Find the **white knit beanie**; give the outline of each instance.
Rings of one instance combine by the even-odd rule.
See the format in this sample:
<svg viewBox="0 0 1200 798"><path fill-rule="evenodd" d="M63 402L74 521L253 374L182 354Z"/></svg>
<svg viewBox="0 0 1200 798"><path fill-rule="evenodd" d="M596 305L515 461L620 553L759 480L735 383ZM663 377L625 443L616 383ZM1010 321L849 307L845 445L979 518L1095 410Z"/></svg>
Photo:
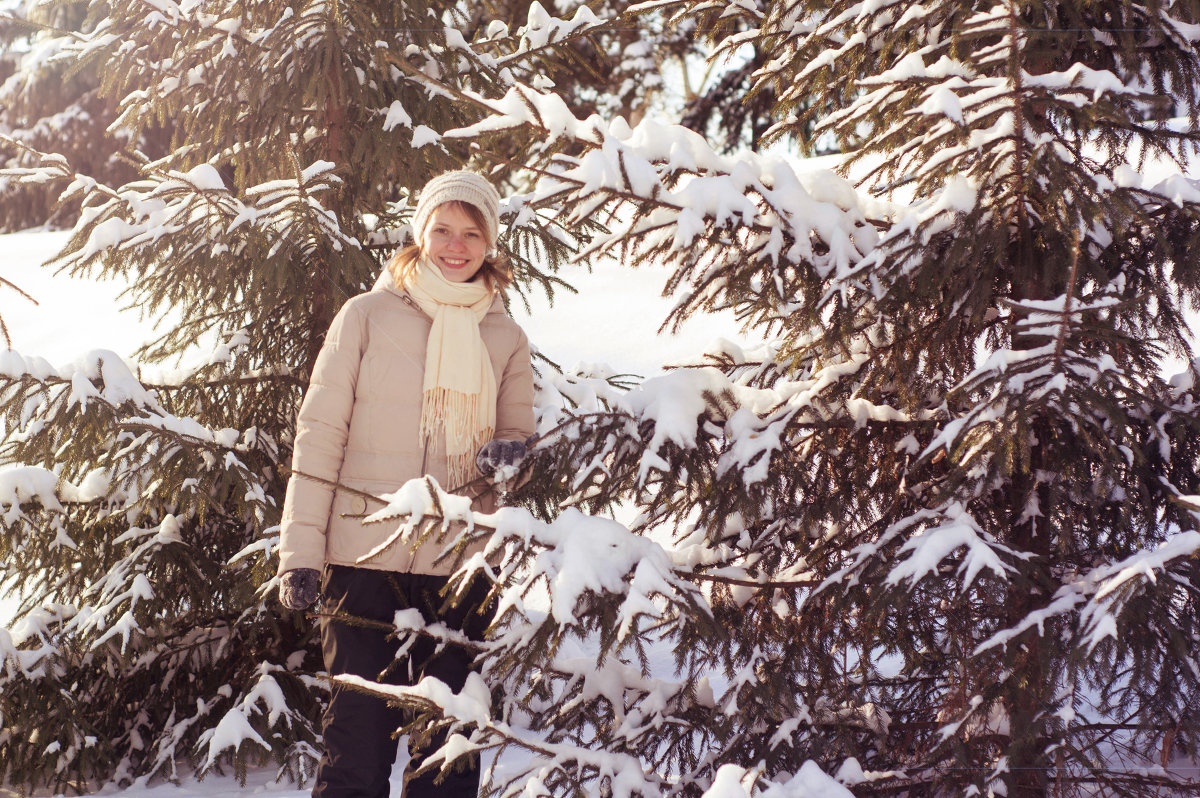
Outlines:
<svg viewBox="0 0 1200 798"><path fill-rule="evenodd" d="M469 203L481 211L487 223L488 247L495 248L499 232L499 210L500 196L494 187L482 176L470 171L461 170L444 173L430 180L422 190L411 223L414 241L418 243L422 241L423 231L434 209L447 202L457 201Z"/></svg>

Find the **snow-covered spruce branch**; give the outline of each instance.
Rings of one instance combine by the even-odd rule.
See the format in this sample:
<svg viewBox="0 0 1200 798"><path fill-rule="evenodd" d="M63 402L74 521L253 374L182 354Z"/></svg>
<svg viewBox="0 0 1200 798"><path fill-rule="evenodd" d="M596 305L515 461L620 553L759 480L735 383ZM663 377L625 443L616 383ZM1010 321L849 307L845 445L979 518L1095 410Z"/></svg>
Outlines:
<svg viewBox="0 0 1200 798"><path fill-rule="evenodd" d="M113 544L132 543L131 550L68 604L50 603L23 613L11 635L21 673L0 667L3 701L27 701L79 668L91 668L93 676L83 683L57 685L50 693L67 697L73 710L51 724L43 722L41 745L33 737L28 755L53 756L61 770L98 741L84 739L101 735L115 753L110 764L117 779L130 779L135 775L178 777L179 764L195 754L198 735L206 746L210 766L214 756L239 748L244 736L252 737L263 753L279 747L263 741L278 736L270 732L287 728L302 738L301 747L277 754L295 779L316 760L316 735L301 704L295 704L298 674L279 673L280 667L258 663L259 674L245 673L238 654L255 633L238 620L239 611L221 612L204 593L216 575L190 572L192 562L177 519L169 515L154 529L131 528ZM198 610L183 619L157 607L179 601L181 582L183 597ZM148 697L164 703L161 732L152 734ZM222 711L224 705L241 714L235 719ZM62 743L45 751L47 740ZM119 716L115 724L108 713L115 709ZM264 682L264 669L276 672ZM320 688L315 682L300 689ZM11 753L21 756L23 745Z"/></svg>
<svg viewBox="0 0 1200 798"><path fill-rule="evenodd" d="M646 770L641 760L631 755L598 750L586 745L544 742L535 735L493 717L491 713L491 692L477 674L471 673L461 693L454 693L439 680L428 676L412 687L382 685L352 676L339 676L338 682L378 696L410 710L426 723L427 733L437 730L450 731L449 737L441 747L426 757L424 768L448 772L461 757L491 750L502 753L511 748L527 754L517 773L505 773L497 785L495 770L486 773L488 794L514 796L521 790L561 790L600 789L616 797L670 795L670 782L657 774ZM469 738L460 732L474 728Z"/></svg>
<svg viewBox="0 0 1200 798"><path fill-rule="evenodd" d="M722 275L749 260L768 270L760 289L774 306L793 297L782 288L780 271L788 264L810 268L816 281L852 267L875 243L875 222L892 214L887 204L863 201L846 182L828 173L799 174L783 160L749 154L733 158L718 155L701 137L686 128L644 121L631 129L621 118L607 123L595 116L580 121L558 96L518 85L496 100L465 89L446 88L460 100L474 104L486 114L480 123L444 132L443 137L466 139L530 128L556 142L583 148L583 155L557 155L552 166L534 168L544 182L529 202L563 205L568 224L594 217L601 208L608 208L609 222L619 222L618 230L598 237L578 255L582 258L605 253L662 259L676 266L675 285L689 272L698 282L673 315L723 290ZM719 232L734 227L740 232L734 238ZM729 288L729 304L737 304L735 289ZM624 207L631 212L627 221L617 212Z"/></svg>
<svg viewBox="0 0 1200 798"><path fill-rule="evenodd" d="M156 122L155 104L173 100L187 91L200 92L211 89L208 81L222 75L222 61L245 57L248 52L264 59L271 54L263 41L270 29L247 29L245 16L221 18L220 14L181 8L176 2L151 2L147 0L128 0L108 7L93 31L78 36L64 51L64 57L81 62L107 61L120 66L123 79L130 73L140 75L144 79L135 85L118 83L127 92L119 96L118 112L111 129L134 130ZM129 27L153 32L146 38L129 35ZM169 67L163 63L165 53L172 51ZM277 21L281 24L295 15L287 13ZM124 50L120 58L112 57L116 48ZM177 45L184 41L188 42L186 49Z"/></svg>
<svg viewBox="0 0 1200 798"><path fill-rule="evenodd" d="M1076 645L1084 646L1090 652L1108 638L1117 638L1119 632L1118 623L1139 623L1138 619L1123 618L1127 606L1136 594L1161 578L1171 578L1172 565L1200 556L1200 531L1192 530L1173 535L1151 550L1143 551L1119 561L1101 565L1060 586L1048 605L1023 619L1019 625L999 631L977 647L974 653L980 653L994 647L1004 647L1034 627L1041 627L1059 616L1078 615Z"/></svg>
<svg viewBox="0 0 1200 798"><path fill-rule="evenodd" d="M197 13L195 9L185 9L173 0L133 0L128 6L138 7L146 13L146 25L153 30L188 30L194 33L210 33L216 38L236 41L239 46L255 46L262 37L258 31L247 33L242 30L242 20L237 18L223 18L213 13ZM81 58L104 52L118 36L110 30L116 25L112 19L104 18L91 33L74 35L80 41L79 54Z"/></svg>
<svg viewBox="0 0 1200 798"><path fill-rule="evenodd" d="M168 239L178 244L177 234L192 226L220 226L224 248L235 253L245 246L246 230L269 238L273 252L284 247L306 249L326 241L336 250L344 246L357 249L358 242L341 231L335 216L315 199L315 194L335 189L340 182L329 162L317 162L298 170L293 180L275 180L246 189L246 203L232 194L213 165L202 164L184 172L146 167L142 180L114 190L70 171L59 158L47 156L50 160L36 174L72 180L60 199L82 201L84 210L73 232L80 245L61 255L55 262L67 268L80 268L101 254L142 250L164 245ZM179 258L209 251L215 245L209 236L197 236L185 250L172 252L172 257Z"/></svg>
<svg viewBox="0 0 1200 798"><path fill-rule="evenodd" d="M191 419L170 415L130 417L114 424L115 430L133 433L143 440L148 435L160 441L166 441L180 448L188 448L199 452L202 461L210 468L216 467L218 463L224 468L232 468L247 474L251 473L248 468L237 460L237 454L249 452L253 447L246 441L246 436L231 428L216 430L206 428Z"/></svg>
<svg viewBox="0 0 1200 798"><path fill-rule="evenodd" d="M565 205L570 192L582 195L601 192L601 202L653 206L678 214L708 210L719 227L731 222L736 214L742 216L739 227L757 234L778 228L777 219L762 216L752 207L733 199L749 190L759 195L773 211L779 212L785 203L771 204L774 193L762 179L785 166L768 158L744 154L736 158L718 155L696 133L680 126L660 125L646 122L630 129L621 119L605 124L596 116L583 120L573 117L557 97L518 86L498 101L476 98L494 116L470 128L447 132L448 137L528 126L555 137L561 137L592 150L610 149L607 163L595 158L561 156L559 165L535 170L552 184L539 199L544 202L557 201ZM847 213L849 225L867 225L867 215L857 213L837 181L824 194L838 197L841 203L830 202L832 213ZM696 178L712 175L719 179L678 193L669 189L664 177L676 179L689 175ZM671 226L668 221L648 222L637 230L655 231ZM875 221L882 222L891 210L882 203L870 207L882 213ZM791 199L801 201L808 198L803 188L794 184L779 192L800 188L800 195ZM722 186L720 178L729 178L737 171L743 183L733 180ZM594 209L597 197L587 196L584 208ZM694 234L689 226L679 233L688 242ZM782 216L805 217L804 208ZM720 195L719 188L733 188L735 193ZM815 231L832 233L833 226ZM721 205L704 207L715 200Z"/></svg>
<svg viewBox="0 0 1200 798"><path fill-rule="evenodd" d="M510 614L493 625L494 634L484 642L470 640L463 634L439 624L428 624L419 616L409 611L399 611L392 625L354 617L318 613L317 617L336 618L345 623L359 624L394 633L399 641L399 656L403 656L416 638L430 639L440 646L453 646L471 652L482 665L484 680L505 682L515 689L500 691L505 715L522 715L532 711L540 713L540 727L551 725L556 719L569 721L569 716L582 701L576 698L557 703L549 702L533 711L518 687L521 682L535 682L541 685L556 684L555 693L560 695L572 685L584 685L587 696L605 695L612 706L634 706L645 700L652 700L655 704L674 707L676 715L695 703L694 686L689 680L669 680L646 674L643 667L625 662L617 657L564 656L559 650L530 668L527 664L515 669L504 662L515 652L527 651L530 628L527 618L517 618ZM357 689L370 689L370 685L358 682ZM633 737L633 728L626 728L626 737ZM679 721L663 720L678 725Z"/></svg>
<svg viewBox="0 0 1200 798"><path fill-rule="evenodd" d="M820 419L791 417L787 419L788 426L798 429L861 429L868 426L876 426L914 430L927 429L939 422L931 418L890 418L872 415L864 411L860 417L837 417ZM572 433L573 428L581 430L590 426L614 422L619 419L637 422L648 420L637 413L617 409L577 413L559 413L568 417L558 421L557 425L537 435L533 442L552 441L559 437L578 437L579 433ZM869 403L857 406L862 410L872 407Z"/></svg>
<svg viewBox="0 0 1200 798"><path fill-rule="evenodd" d="M704 615L706 605L694 586L676 575L667 555L660 547L612 522L568 510L552 523L540 522L524 510L506 507L486 516L470 512L468 499L448 493L428 479L411 481L393 493L381 497L385 506L363 522L397 524L397 529L366 558L392 545L431 545L433 536L451 526L463 528L456 541L446 543L442 556L454 556L470 540L484 541L484 551L461 565L455 577L464 583L481 572L491 581L498 606L496 632L485 653L487 673L505 683L538 682L537 693L568 691L571 695L588 683L601 692L582 703L528 705L527 697L515 702L508 712L531 712L552 726L579 727L572 715L596 711L589 708L599 698L621 716L628 708L631 726L606 732L615 736L600 754L589 746L515 730L506 723L489 723L485 731L493 737L491 746L520 746L538 756L546 779L601 779L618 748L634 749L641 736L660 732L633 722L633 704L686 701L687 688L646 679L643 669L622 664L621 649L643 645L637 640L647 634L642 618L658 625L662 615ZM573 663L552 654L569 636L588 637L599 621L599 597L617 598L612 628L599 630L602 652L594 664ZM531 593L544 592L550 599L549 611L539 622L523 606ZM551 646L549 659L531 656L531 637ZM633 769L628 772L643 774L646 770L632 754L621 754ZM464 710L456 704L446 724L460 723L453 713ZM661 776L649 775L656 791L662 789ZM414 690L432 690L439 685L425 681ZM549 719L548 714L558 715L563 723Z"/></svg>
<svg viewBox="0 0 1200 798"><path fill-rule="evenodd" d="M861 363L855 360L817 369L803 376L780 375L768 388L746 385L748 374L735 379L713 367L682 368L643 382L624 394L611 393L604 398L609 410L579 414L563 411L556 419L556 426L540 435L544 441L595 439L596 453L575 453L574 460L593 464L576 470L576 482L593 467L611 468L605 462L618 443L596 433L600 428L629 431L621 437L635 436L639 444L636 453L639 478L643 480L653 471L671 471L663 457L667 444L687 452L712 445L717 447L719 472L739 472L777 451L784 451L786 439L800 432L843 430L849 432L875 426L903 434L929 429L936 422L933 412L910 414L893 407L857 397L842 398L840 392L853 393L844 383L852 381ZM745 478L751 484L765 467L766 461L757 469L750 469Z"/></svg>
<svg viewBox="0 0 1200 798"><path fill-rule="evenodd" d="M407 730L427 737L440 730L451 734L444 746L427 761L426 768L448 770L458 757L493 750L502 755L509 749L524 750L523 763L491 772L492 795L512 795L534 783L557 790L580 788L590 782L607 795L675 795L681 784L709 781L719 762L709 757L680 778L663 775L671 770L662 762L641 763L636 746L643 734L653 749L656 736L673 727L686 736L697 719L685 713L698 711L710 714L715 708L703 680L692 688L688 681L671 683L645 677L641 669L606 658L551 659L533 671L535 684L553 679L561 683L551 694L564 697L546 702L557 718L534 712L537 721L531 726L503 720L522 714L524 679L505 679L491 667L507 647L527 658L527 633L520 623L501 622L493 642L472 643L439 627L426 627L401 611L395 619L401 642L414 635L428 636L444 645L463 645L477 652L484 671L482 680L472 679L457 695L436 679L426 679L413 687L392 687L353 677L341 677L337 680L351 688L367 692L412 711L416 717ZM544 731L532 732L528 729L564 729L579 724L572 716L573 708L597 692L607 696L616 729L602 732L604 738L548 739ZM626 763L657 784L658 793L621 775ZM484 684L499 678L505 684L494 697ZM814 725L834 727L837 722L833 717L812 718ZM639 705L645 702L656 709L654 715L645 716ZM499 713L491 708L498 702ZM737 735L730 742L737 746Z"/></svg>
<svg viewBox="0 0 1200 798"><path fill-rule="evenodd" d="M588 6L579 6L570 20L550 15L541 4L535 0L529 7L526 24L521 26L512 37L518 41L518 45L513 51L496 57L495 64L498 69L518 67L532 62L533 58L550 54L558 48L587 39L595 34L621 24L619 19L600 19ZM493 32L500 33L498 25Z"/></svg>
<svg viewBox="0 0 1200 798"><path fill-rule="evenodd" d="M818 586L822 582L812 579L790 579L776 580L761 578L741 578L723 574L709 573L680 567L675 569L675 575L681 579L700 582L707 582L748 587L765 590L778 589L800 589ZM290 472L304 479L380 504L386 504L386 497L352 487L336 481L300 472ZM461 645L479 650L486 650L463 638L455 641L429 634L444 642L456 642ZM482 478L460 487L459 490L481 487L485 487L490 480ZM446 521L444 517L434 514L425 519L431 524ZM488 525L477 518L474 526L481 530L489 529ZM389 625L383 625L378 628L392 629ZM370 523L381 523L383 520L375 520Z"/></svg>
<svg viewBox="0 0 1200 798"><path fill-rule="evenodd" d="M633 686L626 690L628 675L611 683L618 692L610 697L603 675L618 665L622 648L641 649L644 636L670 634L661 621L683 613L693 624L708 617L696 588L675 572L661 548L605 519L588 518L568 509L553 523L538 522L525 511L507 507L491 515L469 514L467 499L447 494L428 482L416 480L381 498L389 504L364 522L401 523L376 550L392 545L437 545L432 538L452 524L465 526L456 539L445 543L443 556L455 557L466 540L483 540L485 551L460 566L457 577L463 581L484 572L492 582L498 605L496 642L504 645L488 652L487 672L502 682L535 686L513 692L519 699L511 711L545 719L536 728L559 728L559 734L581 733L601 700L616 716L601 748L608 751L635 749L645 735L669 734L690 751L691 723L668 723L673 729L621 725L620 718L640 716L626 703L648 701L647 710L663 701L661 688L648 693ZM576 675L541 670L543 662L555 667L554 651L570 637L586 638L594 634L600 638L600 652L592 668L571 668ZM549 595L551 608L539 622L523 607L530 593ZM592 696L582 703L550 700L548 696L579 693ZM709 698L692 711L681 705L679 712L715 712Z"/></svg>
<svg viewBox="0 0 1200 798"><path fill-rule="evenodd" d="M808 117L784 120L776 132L786 132L807 120L817 124L817 133L851 138L872 127L872 146L860 149L850 157L873 159L867 182L884 173L899 173L898 181L921 179L921 194L937 193L937 183L968 175L976 184L1010 181L1037 160L1042 174L1049 168L1078 181L1084 194L1124 193L1122 179L1115 185L1105 174L1133 139L1158 153L1170 154L1163 138L1173 139L1183 150L1196 142L1195 134L1160 123L1160 114L1143 114L1143 109L1162 103L1161 79L1126 65L1141 62L1128 50L1108 69L1095 69L1078 62L1057 70L1044 71L1049 62L1039 59L1036 38L1056 35L1019 17L1011 4L960 18L951 6L921 7L886 2L866 8L840 2L812 35L797 37L788 31L789 20L782 17L765 26L797 44L790 58L780 57L760 79L764 82L803 63L802 77L818 78L826 97L841 91L846 101L840 110L814 118L822 103L811 103ZM1132 15L1126 26L1115 21L1111 11L1085 13L1077 24L1096 24L1095 35L1113 25L1145 33L1134 45L1157 49L1156 34L1188 54L1184 72L1196 75L1195 52L1165 16L1166 10L1125 9L1117 13ZM882 47L896 49L888 68L864 75L853 65L858 55ZM1104 165L1088 154L1102 139L1116 149ZM988 50L963 57L963 41L984 41L999 38ZM1053 114L1055 124L1035 128L1024 121L1029 114ZM870 154L886 147L889 157L876 159ZM1098 119L1092 111L1102 104L1107 109ZM895 17L903 12L904 25L897 27Z"/></svg>
<svg viewBox="0 0 1200 798"><path fill-rule="evenodd" d="M21 30L44 32L53 34L57 37L79 39L84 36L78 31L61 27L48 20L38 19L31 19L27 16L22 16L13 10L6 10L0 13L0 23L7 23Z"/></svg>
<svg viewBox="0 0 1200 798"><path fill-rule="evenodd" d="M664 549L609 519L590 518L572 509L553 522L541 521L522 508L503 507L488 515L471 511L469 498L444 490L430 477L411 480L392 493L377 495L311 474L295 471L296 476L367 499L383 507L363 517L363 524L391 523L403 519L393 533L360 559L366 562L393 545L418 546L459 526L463 530L442 548L441 558L453 558L474 542L485 540L484 553L461 565L467 579L477 572L486 573L492 582L499 582L501 574L514 574L518 568L510 561L498 572L487 563L494 556L500 556L510 541L537 549L571 545L571 536L564 531L573 524L596 529L598 540L592 543L602 549L622 550L619 560L611 566L613 575L594 584L596 578L580 573L555 589L563 591L556 618L569 619L582 589L626 590L617 584L627 573L635 574L634 583L654 593L661 589L685 602L697 601L696 589L687 583L687 572L670 565L670 557ZM634 622L641 599L629 598L631 614L625 624ZM461 488L485 485L487 481L482 479ZM523 586L521 592L530 592L532 582ZM573 562L574 555L565 555L567 563ZM622 569L618 563L628 561L628 568ZM514 555L508 551L503 556L510 559Z"/></svg>
<svg viewBox="0 0 1200 798"><path fill-rule="evenodd" d="M704 0L700 3L693 0L642 0L632 4L626 9L626 13L636 16L677 9L669 21L675 25L684 22L691 18L711 19L714 15L718 21L740 20L745 21L748 29L742 36L749 35L757 31L758 24L765 18L765 4L748 0L737 0L737 2L725 2L721 0Z"/></svg>
<svg viewBox="0 0 1200 798"><path fill-rule="evenodd" d="M128 405L132 409L160 413L165 412L154 393L146 389L129 370L123 359L111 351L97 350L85 355L69 366L57 369L40 357L25 358L13 350L0 352L0 382L6 383L0 391L0 407L17 421L10 431L20 430L45 406L57 402L66 410L78 405L83 410L91 402L97 402L114 412L120 407ZM18 399L23 403L19 411L16 406Z"/></svg>
<svg viewBox="0 0 1200 798"><path fill-rule="evenodd" d="M264 662L257 667L257 681L234 701L218 722L203 731L195 744L195 750L204 754L204 760L197 773L202 776L213 770L222 756L250 743L269 753L273 747L250 723L258 716L259 725L268 733L278 727L288 727L302 732L302 739L296 743L279 772L281 778L287 770L300 766L301 772L292 774L293 779L302 775L320 756L315 735L308 718L292 705L278 679L278 674L294 680L295 676L279 666ZM173 759L184 751L177 750L184 734L175 733L169 743L165 741L158 746L156 767L169 768L173 773L175 766ZM192 720L193 724L202 718L206 708L202 708ZM315 688L317 679L309 679L309 686ZM186 723L180 731L185 733L192 723Z"/></svg>
<svg viewBox="0 0 1200 798"><path fill-rule="evenodd" d="M87 534L88 524L102 524L145 503L145 492L154 486L150 465L165 470L183 469L188 472L178 499L184 495L221 515L228 511L221 498L209 494L201 482L204 473L219 481L234 473L245 503L260 520L270 514L273 506L261 473L242 459L274 451L274 443L254 430L210 429L189 418L177 416L165 410L154 391L143 386L113 352L95 351L66 369L56 370L39 359L26 359L12 351L0 354L0 411L14 421L4 449L8 457L19 460L44 457L34 437L45 418L70 419L82 433L57 442L54 456L65 464L82 457L97 466L82 477L79 486L72 485L59 470L29 466L9 478L21 477L9 503L8 523L15 523L22 506L35 504L58 514L48 524L56 530L61 545L72 546L71 534ZM68 535L67 524L76 530Z"/></svg>
<svg viewBox="0 0 1200 798"><path fill-rule="evenodd" d="M120 356L108 350L91 350L64 367L56 367L39 357L26 357L11 348L0 354L0 381L7 380L11 388L17 383L24 383L50 395L58 389L70 387L70 403L86 403L85 399L94 396L112 407L134 398L139 407L162 411L161 396L181 388L201 389L207 387L245 386L276 382L300 388L304 387L304 381L284 367L246 371L231 371L232 350L246 342L245 332L239 332L194 363L183 368L164 371L152 381L140 375L135 377ZM104 384L98 395L87 391L78 382L83 379ZM205 372L214 370L222 373L202 376Z"/></svg>
<svg viewBox="0 0 1200 798"><path fill-rule="evenodd" d="M596 745L550 742L492 715L490 694L482 679L472 673L460 694L453 693L441 682L430 677L411 687L382 685L352 676L337 677L340 684L372 694L411 711L419 718L407 728L429 734L435 729L450 733L443 746L427 758L423 769L448 772L458 758L492 750L501 756L512 748L525 753L518 765L493 766L487 775L486 794L510 797L536 790L540 796L583 790L621 798L682 795L685 784L712 784L702 795L714 798L790 795L796 790L838 798L853 796L841 782L829 776L810 760L788 781L774 784L756 772L748 778L746 768L707 760L700 769L677 778L648 770L640 759L627 753L596 749ZM899 773L870 774L873 783L902 778ZM849 772L838 777L854 783ZM735 784L741 788L737 793L729 791Z"/></svg>
<svg viewBox="0 0 1200 798"><path fill-rule="evenodd" d="M484 641L473 640L460 631L452 629L440 623L427 623L421 618L408 611L399 611L392 623L379 622L357 617L321 612L313 613L314 617L337 620L395 634L400 644L401 655L409 649L411 640L420 637L436 642L440 646L453 646L470 652L483 661L493 659L495 655L520 645L520 637L526 632L518 625L497 624L492 637ZM565 681L575 681L596 675L598 669L614 669L622 674L618 680L626 690L635 690L643 694L665 690L673 697L683 694L685 683L648 676L636 667L612 658L599 665L589 657L566 657L560 653L536 665L539 676Z"/></svg>
<svg viewBox="0 0 1200 798"><path fill-rule="evenodd" d="M247 446L237 444L242 434L232 429L210 430L191 419L174 415L164 408L153 388L145 385L130 372L123 359L111 351L95 350L65 368L56 369L41 358L26 358L9 349L0 353L0 380L7 381L8 386L0 386L0 395L8 405L30 392L49 395L47 402L62 402L66 410L76 405L85 411L89 403L101 404L113 416L116 427L133 430L152 431L176 436L177 440L205 447L223 447L230 450L247 451ZM120 415L129 411L145 413L141 416ZM23 386L23 391L13 392Z"/></svg>
<svg viewBox="0 0 1200 798"><path fill-rule="evenodd" d="M37 162L36 166L0 168L0 178L10 178L24 184L42 184L53 182L70 181L58 199L61 202L97 193L114 200L119 199L120 193L89 176L73 170L64 156L56 153L45 153L10 135L0 133L0 141L6 142Z"/></svg>
<svg viewBox="0 0 1200 798"><path fill-rule="evenodd" d="M960 548L966 550L955 570L962 579L962 590L966 590L984 570L1003 580L1016 571L1007 560L1019 558L1019 554L1001 543L981 525L961 503L950 502L940 507L918 510L888 524L878 535L848 551L847 563L827 577L817 589L816 594L839 588L867 569L875 566L883 552L891 552L902 539L897 554L904 559L890 556L885 559L891 564L886 575L886 584L895 585L907 582L911 586L940 569L945 561Z"/></svg>

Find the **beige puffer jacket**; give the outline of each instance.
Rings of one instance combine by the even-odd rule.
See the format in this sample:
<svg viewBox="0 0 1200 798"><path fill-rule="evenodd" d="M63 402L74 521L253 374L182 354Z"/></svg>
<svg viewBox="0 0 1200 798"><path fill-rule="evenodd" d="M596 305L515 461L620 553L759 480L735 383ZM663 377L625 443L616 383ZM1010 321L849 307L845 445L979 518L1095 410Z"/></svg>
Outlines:
<svg viewBox="0 0 1200 798"><path fill-rule="evenodd" d="M299 413L292 465L293 470L380 496L427 472L448 490L446 456L436 442L426 450L418 435L427 340L432 322L396 284L386 268L371 291L350 299L334 319L317 360ZM282 519L279 573L296 568L321 569L325 563L444 576L451 572L450 562L433 563L441 546L429 542L414 553L401 541L370 560L358 560L394 533L396 523L362 524L359 519L382 505L293 474L287 487ZM523 331L507 314L499 295L479 326L497 378L497 439L524 440L534 432L532 371L528 341ZM475 507L488 512L496 507L493 493L477 497Z"/></svg>

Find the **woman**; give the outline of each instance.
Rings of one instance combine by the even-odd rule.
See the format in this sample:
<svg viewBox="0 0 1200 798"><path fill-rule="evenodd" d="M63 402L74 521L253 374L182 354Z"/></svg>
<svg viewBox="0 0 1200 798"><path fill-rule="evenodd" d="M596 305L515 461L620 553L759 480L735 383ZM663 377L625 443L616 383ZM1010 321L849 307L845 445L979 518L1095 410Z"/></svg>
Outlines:
<svg viewBox="0 0 1200 798"><path fill-rule="evenodd" d="M452 608L439 594L452 570L450 562L436 560L443 546L433 541L413 551L402 542L368 557L393 532L393 524L362 524L359 519L380 507L358 495L328 486L335 482L376 496L394 490L406 481L429 473L446 489L458 488L499 467L519 465L533 427L533 385L528 342L522 330L505 312L501 293L511 278L495 251L499 222L499 195L483 177L461 170L433 178L422 191L412 222L415 244L396 253L371 290L348 301L334 319L319 355L299 414L292 468L284 505L280 549L280 600L289 609L305 609L321 595L324 613L341 618L364 618L391 626L397 610L418 608L428 623L444 623L478 640L490 621L483 608L487 585L477 584ZM316 798L387 797L402 714L378 699L335 685L323 722L324 750L313 793ZM422 638L398 660L396 642L385 631L324 617L320 624L323 657L329 674L351 674L402 685L433 675L460 691L470 669L472 654L448 645L442 652ZM477 795L479 776L477 765L434 786L432 773L406 783L405 797ZM472 491L481 510L495 507L491 493Z"/></svg>

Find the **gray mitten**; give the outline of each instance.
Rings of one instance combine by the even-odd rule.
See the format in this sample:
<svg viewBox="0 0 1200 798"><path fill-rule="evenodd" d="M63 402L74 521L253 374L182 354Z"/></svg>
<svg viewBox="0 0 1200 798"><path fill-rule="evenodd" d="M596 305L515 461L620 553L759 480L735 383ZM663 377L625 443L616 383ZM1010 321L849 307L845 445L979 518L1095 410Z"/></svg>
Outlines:
<svg viewBox="0 0 1200 798"><path fill-rule="evenodd" d="M525 456L527 449L525 442L513 440L492 440L485 444L476 455L476 464L479 471L486 476L491 476L501 469L510 469L514 472L519 467Z"/></svg>
<svg viewBox="0 0 1200 798"><path fill-rule="evenodd" d="M309 568L298 568L282 573L279 591L280 602L287 608L293 610L304 610L310 606L316 601L319 591L320 575L319 571Z"/></svg>

